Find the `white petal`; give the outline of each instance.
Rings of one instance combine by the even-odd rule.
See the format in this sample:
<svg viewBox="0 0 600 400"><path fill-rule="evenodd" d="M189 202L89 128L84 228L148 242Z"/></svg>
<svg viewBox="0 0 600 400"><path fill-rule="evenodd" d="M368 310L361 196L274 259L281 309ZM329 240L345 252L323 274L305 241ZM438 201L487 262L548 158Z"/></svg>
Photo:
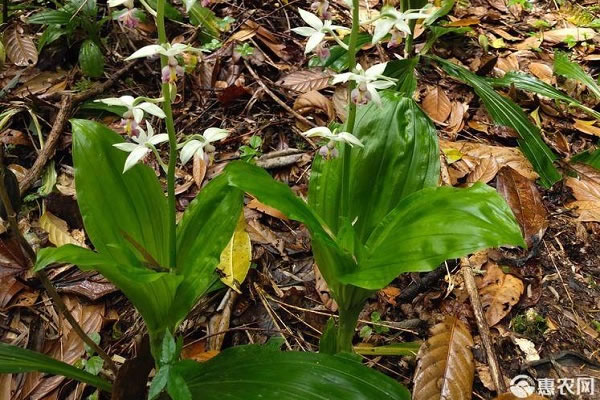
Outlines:
<svg viewBox="0 0 600 400"><path fill-rule="evenodd" d="M299 8L298 11L302 19L310 26L318 31L320 31L323 27L323 23L318 16L314 14Z"/></svg>
<svg viewBox="0 0 600 400"><path fill-rule="evenodd" d="M139 146L137 145L132 143L128 143L124 142L126 143L121 143L113 144L114 147L119 149L120 150L128 152L132 152L134 150Z"/></svg>
<svg viewBox="0 0 600 400"><path fill-rule="evenodd" d="M198 140L191 140L184 145L181 151L180 156L182 163L185 164L193 157L193 155L204 147L204 144Z"/></svg>
<svg viewBox="0 0 600 400"><path fill-rule="evenodd" d="M142 109L135 107L132 111L134 118L134 120L138 123L140 123L142 120L144 116L144 113Z"/></svg>
<svg viewBox="0 0 600 400"><path fill-rule="evenodd" d="M229 131L225 129L217 128L209 128L204 131L203 135L207 142L209 143L221 140L225 138L229 135Z"/></svg>
<svg viewBox="0 0 600 400"><path fill-rule="evenodd" d="M166 117L162 109L155 104L147 102L144 102L136 106L136 108L139 108L150 114L162 119Z"/></svg>
<svg viewBox="0 0 600 400"><path fill-rule="evenodd" d="M128 107L130 107L133 105L134 101L135 100L133 96L127 95L119 97L119 101L120 99L122 103Z"/></svg>
<svg viewBox="0 0 600 400"><path fill-rule="evenodd" d="M163 134L159 134L151 137L148 142L152 144L153 145L157 145L161 143L167 142L169 139L169 138L168 134L164 133Z"/></svg>
<svg viewBox="0 0 600 400"><path fill-rule="evenodd" d="M360 147L364 147L364 146L360 140L353 135L347 132L341 132L336 134L336 135L340 140L341 141L345 142L352 146L356 145Z"/></svg>
<svg viewBox="0 0 600 400"><path fill-rule="evenodd" d="M100 102L108 105L119 106L123 106L127 107L127 104L123 103L123 101L119 98L105 98L107 99L103 99L95 100L95 102Z"/></svg>
<svg viewBox="0 0 600 400"><path fill-rule="evenodd" d="M368 84L367 85L367 90L371 96L371 100L376 104L379 106L381 106L381 98L379 94L375 88Z"/></svg>
<svg viewBox="0 0 600 400"><path fill-rule="evenodd" d="M399 21L395 24L395 28L405 33L410 35L411 33L410 27L409 26L406 21L402 20L400 21Z"/></svg>
<svg viewBox="0 0 600 400"><path fill-rule="evenodd" d="M186 12L189 12L190 10L195 4L197 0L184 0L185 8L186 8Z"/></svg>
<svg viewBox="0 0 600 400"><path fill-rule="evenodd" d="M148 121L144 121L146 122L147 131L148 133L148 137L150 137L154 136L154 130L153 128Z"/></svg>
<svg viewBox="0 0 600 400"><path fill-rule="evenodd" d="M310 36L306 44L305 53L306 54L307 54L313 51L323 40L325 36L325 33L319 32L315 32L314 34Z"/></svg>
<svg viewBox="0 0 600 400"><path fill-rule="evenodd" d="M431 15L430 14L419 12L408 12L404 14L404 18L408 20L415 19L420 19L427 18Z"/></svg>
<svg viewBox="0 0 600 400"><path fill-rule="evenodd" d="M186 51L191 46L181 43L175 43L177 44L173 44L168 50L167 49L164 55L169 56L174 56L182 53Z"/></svg>
<svg viewBox="0 0 600 400"><path fill-rule="evenodd" d="M347 73L338 74L333 76L333 78L331 82L332 85L334 85L338 83L343 83L348 81L354 74L350 72L345 72Z"/></svg>
<svg viewBox="0 0 600 400"><path fill-rule="evenodd" d="M368 83L368 87L369 85L375 89L386 89L395 85L396 83L392 81L382 80L379 80Z"/></svg>
<svg viewBox="0 0 600 400"><path fill-rule="evenodd" d="M161 54L165 55L166 51L161 45L150 45L142 48L138 50L131 55L125 59L126 61L138 58L147 57L152 56L157 54Z"/></svg>
<svg viewBox="0 0 600 400"><path fill-rule="evenodd" d="M111 7L116 7L121 5L129 1L130 0L109 0L108 2L108 6Z"/></svg>
<svg viewBox="0 0 600 400"><path fill-rule="evenodd" d="M388 18L382 18L375 23L375 27L374 32L372 39L372 43L374 44L378 42L386 36L395 24L395 20Z"/></svg>
<svg viewBox="0 0 600 400"><path fill-rule="evenodd" d="M291 29L293 32L302 36L309 37L316 33L317 32L319 32L313 28L309 27L299 27Z"/></svg>
<svg viewBox="0 0 600 400"><path fill-rule="evenodd" d="M376 64L372 66L365 71L365 76L370 77L377 77L381 76L384 72L386 68L387 64L387 61L386 63Z"/></svg>
<svg viewBox="0 0 600 400"><path fill-rule="evenodd" d="M325 127L316 127L302 133L303 136L310 137L321 137L330 139L334 136L329 128Z"/></svg>
<svg viewBox="0 0 600 400"><path fill-rule="evenodd" d="M127 158L125 163L123 172L125 172L131 168L139 161L149 152L151 151L151 150L145 147L139 146L134 150L133 150Z"/></svg>

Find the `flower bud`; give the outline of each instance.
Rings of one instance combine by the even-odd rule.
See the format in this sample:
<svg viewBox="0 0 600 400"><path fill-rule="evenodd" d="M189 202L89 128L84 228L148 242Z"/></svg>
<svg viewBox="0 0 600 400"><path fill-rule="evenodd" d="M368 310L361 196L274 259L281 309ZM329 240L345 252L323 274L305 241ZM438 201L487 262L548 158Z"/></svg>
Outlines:
<svg viewBox="0 0 600 400"><path fill-rule="evenodd" d="M356 88L352 90L351 95L351 99L354 104L360 105L364 105L368 103L371 99L371 95L368 91L365 83L360 83Z"/></svg>

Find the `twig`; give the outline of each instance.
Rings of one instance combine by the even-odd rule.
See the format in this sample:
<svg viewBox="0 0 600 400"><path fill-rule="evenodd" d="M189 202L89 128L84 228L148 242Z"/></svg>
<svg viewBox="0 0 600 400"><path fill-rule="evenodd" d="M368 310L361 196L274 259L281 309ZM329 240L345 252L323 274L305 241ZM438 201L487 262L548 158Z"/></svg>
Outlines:
<svg viewBox="0 0 600 400"><path fill-rule="evenodd" d="M298 113L290 107L271 91L262 80L256 73L252 68L248 62L244 60L244 64L250 73L256 81L269 96L277 103L296 118L303 123L307 125L312 127L316 127L317 125L303 116ZM315 145L312 142L308 141L307 138L301 135L303 139L307 140L311 146L315 149Z"/></svg>
<svg viewBox="0 0 600 400"><path fill-rule="evenodd" d="M20 183L20 192L22 197L27 192L40 177L48 161L54 154L60 138L73 109L76 105L93 97L101 93L111 86L132 67L136 60L119 70L105 82L97 84L88 90L82 93L74 95L67 94L63 95L60 105L60 109L56 117L52 128L48 136L45 144L36 160L23 179Z"/></svg>
<svg viewBox="0 0 600 400"><path fill-rule="evenodd" d="M67 308L44 271L39 271L36 274L59 310L64 316L78 336L103 359L116 376L117 368L110 356L106 353L86 334ZM6 188L5 183L4 149L0 145L0 198L6 211L7 217L12 233L17 239L26 254L30 265L33 266L36 255L34 251L21 233L19 229L15 211L13 207Z"/></svg>
<svg viewBox="0 0 600 400"><path fill-rule="evenodd" d="M506 387L503 375L498 362L497 356L494 350L490 335L489 327L485 318L476 284L473 275L472 269L467 259L461 259L461 269L466 288L469 295L477 324L478 330L484 347L486 352L488 364L490 369L490 373L498 393L506 393Z"/></svg>

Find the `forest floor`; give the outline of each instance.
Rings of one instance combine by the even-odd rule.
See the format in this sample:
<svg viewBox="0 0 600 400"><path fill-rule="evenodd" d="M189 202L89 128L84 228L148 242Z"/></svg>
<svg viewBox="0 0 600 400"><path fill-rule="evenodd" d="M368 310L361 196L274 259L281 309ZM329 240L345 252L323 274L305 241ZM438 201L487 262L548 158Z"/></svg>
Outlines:
<svg viewBox="0 0 600 400"><path fill-rule="evenodd" d="M566 178L547 189L535 183L536 173L517 147L515 131L494 124L470 87L447 76L433 64L418 68L418 86L414 97L436 123L441 144L442 182L460 187L478 180L499 187L515 211L531 245L527 251L492 250L469 259L476 276L505 383L518 374L557 379L586 375L600 379L600 172L591 167L560 162ZM234 132L217 146L215 161L207 170L190 164L177 170L177 209L182 212L204 183L240 156L250 157L299 194L305 196L315 145L299 134L306 129L298 114L319 124L341 119L345 93L328 85L329 71L308 68L302 40L289 29L303 25L296 8L310 8L307 0L283 1L222 1L210 6L218 18L231 17L229 29L220 34L221 47L205 56L180 84L173 111L178 132L199 132L214 125ZM239 295L232 290L215 292L192 312L180 331L185 340L184 357L205 360L224 348L245 343L265 343L270 337L284 335L288 348L317 351L319 336L336 307L312 261L309 232L302 226L256 200L246 199L245 216L253 248L252 267ZM43 155L37 137L35 120L45 135L55 126L63 91L84 92L96 81L81 77L73 43L59 41L40 52L36 66L18 66L8 61L0 73L0 109L18 109L1 128L0 139L7 148L6 161L20 180L32 180L18 223L36 249L52 245L57 240L86 241L76 201L71 154L71 135L68 123L59 135L55 154ZM448 17L453 27L470 27L466 34L445 36L433 45L432 53L459 63L482 75L499 77L510 71L528 72L594 108L600 103L583 85L552 75L553 50L564 49L594 78L600 73L600 34L579 38L580 20L600 17L596 0L559 5L554 1L535 1L530 8L517 4L507 6L503 0L458 1ZM427 340L430 327L449 315L459 316L472 329L476 367L474 398L491 399L496 394L458 261L449 262L432 273L403 275L370 299L361 316L354 343L377 345ZM71 364L85 357L85 348L33 275L5 238L0 246L0 340L37 349ZM49 270L50 278L86 332L99 332L103 349L120 361L134 356L144 328L141 318L117 289L97 274L66 266ZM159 75L150 61L138 61L123 72L124 57L155 39L155 27L146 23L133 30L111 20L102 27L106 75L98 82L118 78L94 98L127 95L159 97ZM584 115L545 98L511 88L505 92L541 126L545 142L563 159L594 146L600 129ZM58 377L0 376L0 387L11 387L17 399L80 399L90 394L82 386ZM416 365L416 356L366 356L366 363L410 386ZM13 12L6 29L21 29L35 39L43 27L22 22L41 7L37 2ZM85 102L74 105L69 117L94 118L119 131L119 117L94 110ZM189 43L205 39L197 26L172 22L167 26L170 37ZM362 66L394 59L395 50L375 45L359 52ZM54 190L42 194L42 169L32 169L40 156L55 165ZM342 0L330 2L338 22L349 25L349 12ZM251 55L242 57L235 46L246 43L254 49ZM154 161L149 162L159 175L161 167ZM571 168L586 178L574 178ZM371 0L368 7L376 7L380 0ZM98 184L102 186L102 171L98 171ZM417 50L424 41L417 36Z"/></svg>

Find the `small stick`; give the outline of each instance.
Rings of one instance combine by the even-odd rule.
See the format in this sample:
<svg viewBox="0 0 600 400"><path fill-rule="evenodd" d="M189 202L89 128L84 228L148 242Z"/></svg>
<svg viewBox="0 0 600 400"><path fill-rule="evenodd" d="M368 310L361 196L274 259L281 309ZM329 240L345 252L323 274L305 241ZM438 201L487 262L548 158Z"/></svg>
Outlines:
<svg viewBox="0 0 600 400"><path fill-rule="evenodd" d="M284 102L268 88L262 80L256 73L252 68L248 62L244 60L244 64L250 73L255 79L265 92L277 103L296 118L305 124L312 127L318 127L315 123L309 120L295 111ZM307 140L307 141L313 148L317 147L310 141L307 138L301 135L303 139Z"/></svg>
<svg viewBox="0 0 600 400"><path fill-rule="evenodd" d="M473 272L468 259L462 259L461 262L462 267L461 270L467 291L468 292L482 342L486 352L488 364L490 369L490 373L498 393L506 393L506 387L503 374L499 366L498 360L491 340L489 327L483 311L477 287L473 276Z"/></svg>
<svg viewBox="0 0 600 400"><path fill-rule="evenodd" d="M44 271L38 271L36 274L61 313L62 313L73 329L83 341L101 357L116 376L118 369L108 354L103 351L84 331L69 311ZM7 191L5 185L4 149L0 145L0 197L6 211L7 217L12 233L16 237L27 256L30 265L33 265L36 256L34 251L26 240L22 235L19 229L15 211L13 207Z"/></svg>

